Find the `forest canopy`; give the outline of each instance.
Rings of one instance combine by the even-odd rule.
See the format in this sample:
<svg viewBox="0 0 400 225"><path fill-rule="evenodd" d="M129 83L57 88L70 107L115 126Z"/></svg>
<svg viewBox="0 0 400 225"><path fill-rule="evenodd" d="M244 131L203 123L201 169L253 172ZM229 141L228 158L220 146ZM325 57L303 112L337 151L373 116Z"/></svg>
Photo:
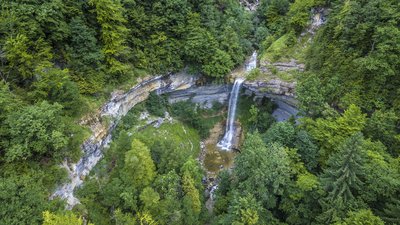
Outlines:
<svg viewBox="0 0 400 225"><path fill-rule="evenodd" d="M0 2L0 203L0 224L256 224L400 224L400 3L396 0L246 0L199 0L8 0ZM103 158L74 193L81 203L70 210L65 210L66 202L61 198L49 199L56 188L68 181L69 166L60 166L64 162L77 162L82 156L81 146L90 135L89 128L81 125L82 118L95 114L114 90L126 90L145 78L184 71L189 76L201 77L201 82L216 84L226 83L232 70L242 65L255 49L259 53L258 67L246 76L266 82L271 80L295 84L299 117L278 123L272 115L276 106L268 99L254 101L255 97L241 95L238 123L243 130L243 140L233 168L219 172L211 213L208 206L205 182L206 172L198 161L201 150L200 142L209 136L214 125L226 119L226 107L220 104L204 109L189 101L172 104L166 100L168 96L152 92L146 101L137 105L115 124L112 141ZM143 111L152 118L171 120L156 127L140 123ZM279 71L275 63L292 63L304 65L296 72ZM312 22L318 12L321 20L317 27ZM253 12L242 5L256 5ZM111 123L106 117L103 123Z"/></svg>

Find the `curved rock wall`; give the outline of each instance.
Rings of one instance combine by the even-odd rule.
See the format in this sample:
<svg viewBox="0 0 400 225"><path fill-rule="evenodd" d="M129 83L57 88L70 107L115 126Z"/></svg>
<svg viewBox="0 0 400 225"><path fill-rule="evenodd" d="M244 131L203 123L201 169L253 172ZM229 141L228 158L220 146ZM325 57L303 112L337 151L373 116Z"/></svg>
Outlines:
<svg viewBox="0 0 400 225"><path fill-rule="evenodd" d="M230 89L230 85L207 85L205 86L194 86L188 89L171 92L168 97L169 103L177 103L175 102L185 101L189 100L200 105L200 107L207 108L211 108L214 102L218 102L223 104L227 102L229 97Z"/></svg>
<svg viewBox="0 0 400 225"><path fill-rule="evenodd" d="M230 89L230 85L213 85L196 87L195 84L198 78L184 73L175 74L155 77L142 81L124 94L119 91L113 92L110 100L95 114L82 119L80 124L90 127L92 134L82 145L83 157L76 163L70 163L66 161L63 164L69 174L70 182L59 187L50 198L60 197L66 200L69 209L79 203L78 199L74 197L73 193L76 187L80 186L83 182L84 178L89 174L91 170L103 156L103 149L108 146L112 138L111 134L120 118L127 114L130 109L147 98L150 92L156 91L160 94L166 93L170 93L169 100L171 102L190 100L205 107L212 107L212 102L216 101L223 103L228 100ZM295 106L296 104L294 91L295 83L288 83L277 80L270 80L269 82L261 81L245 82L243 86L249 94L254 93L259 97L265 96L273 99L282 101Z"/></svg>
<svg viewBox="0 0 400 225"><path fill-rule="evenodd" d="M102 150L110 143L112 137L111 134L120 118L125 115L132 107L146 99L151 91L157 91L160 93L165 93L177 90L187 89L195 84L197 77L191 76L184 73L162 76L158 76L144 81L135 86L126 93L114 92L110 101L103 106L95 115L91 115L83 119L80 124L88 126L93 134L82 144L83 157L76 163L70 163L66 161L62 164L68 172L70 182L59 187L50 198L60 197L67 201L67 206L70 210L74 206L79 203L78 199L74 197L73 193L76 187L82 184L85 177L89 174L91 170L103 156Z"/></svg>
<svg viewBox="0 0 400 225"><path fill-rule="evenodd" d="M293 107L297 107L297 102L295 92L296 82L287 82L277 79L272 79L267 81L245 81L243 85L246 94L250 95L254 94L258 98L266 97L276 101L281 101Z"/></svg>

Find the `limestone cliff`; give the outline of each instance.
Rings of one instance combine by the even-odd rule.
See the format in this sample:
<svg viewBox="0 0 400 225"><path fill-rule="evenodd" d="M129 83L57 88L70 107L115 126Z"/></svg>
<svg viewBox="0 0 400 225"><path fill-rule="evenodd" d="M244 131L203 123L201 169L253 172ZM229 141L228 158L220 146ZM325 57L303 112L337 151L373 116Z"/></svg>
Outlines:
<svg viewBox="0 0 400 225"><path fill-rule="evenodd" d="M110 143L112 136L111 134L120 118L125 115L133 107L147 98L150 92L155 91L161 93L165 93L188 88L194 85L197 78L183 73L164 76L159 76L144 80L124 94L119 91L113 92L111 99L98 112L93 115L89 115L81 120L80 124L90 128L92 135L82 144L83 157L76 163L71 163L66 161L62 164L68 172L70 182L63 185L58 188L51 198L60 197L66 200L70 209L80 202L74 197L73 193L76 187L82 184L85 177L89 174L91 170L103 156L103 149Z"/></svg>
<svg viewBox="0 0 400 225"><path fill-rule="evenodd" d="M112 136L111 134L120 118L127 114L130 109L147 98L150 92L155 91L160 94L169 93L169 101L172 102L190 100L205 107L211 107L213 101L223 103L228 100L230 89L230 85L219 85L197 86L195 84L198 77L193 76L182 73L162 76L159 76L144 80L125 93L120 91L116 91L111 94L111 99L97 112L82 119L80 124L90 128L92 134L82 145L83 156L76 164L66 161L62 164L68 172L70 181L58 188L51 198L60 197L67 200L68 207L71 208L80 202L74 197L73 193L76 187L82 184L85 177L103 156L103 150L111 142ZM285 102L291 105L295 105L295 97L294 90L295 84L284 82L277 80L271 80L267 81L253 81L245 82L243 86L248 93L255 93L256 96L264 96Z"/></svg>
<svg viewBox="0 0 400 225"><path fill-rule="evenodd" d="M200 105L200 107L211 108L214 102L225 103L228 101L230 85L207 85L203 86L194 86L188 89L175 91L170 93L168 97L168 102L173 103L181 101L185 101L189 100Z"/></svg>
<svg viewBox="0 0 400 225"><path fill-rule="evenodd" d="M272 79L268 80L245 81L243 85L247 94L250 95L254 94L257 97L266 97L276 101L281 101L295 107L297 106L297 102L295 92L296 82L286 82L279 79Z"/></svg>

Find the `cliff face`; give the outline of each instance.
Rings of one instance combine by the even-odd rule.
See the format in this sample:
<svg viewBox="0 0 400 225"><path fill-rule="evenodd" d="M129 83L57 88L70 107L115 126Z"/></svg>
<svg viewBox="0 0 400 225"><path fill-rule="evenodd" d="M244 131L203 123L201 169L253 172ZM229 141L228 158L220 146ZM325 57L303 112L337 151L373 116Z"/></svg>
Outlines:
<svg viewBox="0 0 400 225"><path fill-rule="evenodd" d="M255 96L260 98L265 97L269 98L276 101L281 101L292 106L297 107L297 102L295 92L296 82L286 82L279 79L269 79L271 80L247 81L244 82L243 86L246 90L246 94L250 95L254 94Z"/></svg>
<svg viewBox="0 0 400 225"><path fill-rule="evenodd" d="M66 161L62 164L68 171L70 182L59 187L50 198L60 197L67 200L69 210L80 201L74 197L73 193L76 187L82 184L85 177L103 156L103 150L110 142L112 137L111 134L120 118L125 115L133 107L147 98L150 92L155 91L159 93L167 93L172 91L186 89L194 85L197 78L183 73L160 76L145 80L141 82L126 93L114 92L109 102L104 105L96 114L85 117L81 120L80 124L89 127L92 133L88 140L85 141L82 146L83 156L77 163L70 163Z"/></svg>
<svg viewBox="0 0 400 225"><path fill-rule="evenodd" d="M181 101L185 101L189 100L200 105L200 107L211 108L214 102L225 103L228 101L230 89L230 85L208 85L204 86L197 86L199 87L194 86L188 89L175 91L170 93L167 100L171 103L175 103Z"/></svg>
<svg viewBox="0 0 400 225"><path fill-rule="evenodd" d="M98 112L82 119L80 124L90 128L92 135L82 144L83 157L76 163L64 162L63 166L68 171L70 182L63 185L58 188L51 198L60 197L67 200L68 207L71 208L80 202L74 197L73 193L76 187L82 184L85 177L103 156L103 149L108 146L112 138L111 134L120 118L127 114L130 109L147 98L152 91L157 91L158 94L169 93L169 102L174 102L190 100L204 107L211 107L213 102L225 103L228 99L230 91L230 85L222 85L196 86L197 77L182 73L155 77L141 82L125 93L118 91L112 93L110 101L105 104ZM291 105L295 105L294 84L275 80L269 81L261 81L245 82L243 86L248 94L255 93L257 97L265 96L277 100L284 101Z"/></svg>
<svg viewBox="0 0 400 225"><path fill-rule="evenodd" d="M281 101L292 106L296 107L297 104L295 92L296 82L287 82L277 79L267 80L245 81L242 87L247 95L254 95L259 98L266 97L272 99L276 101ZM231 88L231 85L207 85L205 86L193 86L190 88L183 90L174 91L169 93L168 100L171 103L175 103L181 101L185 101L189 100L200 105L200 107L211 108L213 102L225 103L229 100L229 96Z"/></svg>

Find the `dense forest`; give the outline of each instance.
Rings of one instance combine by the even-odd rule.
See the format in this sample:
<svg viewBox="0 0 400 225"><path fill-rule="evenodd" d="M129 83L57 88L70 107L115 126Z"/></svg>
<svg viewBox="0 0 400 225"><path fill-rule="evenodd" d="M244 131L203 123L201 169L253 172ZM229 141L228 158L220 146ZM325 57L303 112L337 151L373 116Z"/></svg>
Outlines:
<svg viewBox="0 0 400 225"><path fill-rule="evenodd" d="M400 3L396 0L281 0L241 1L249 4L258 3L255 11L248 10L237 0L85 0L79 1L57 0L7 0L0 3L0 200L0 224L288 224L400 224ZM80 119L95 112L109 97L113 89L127 90L141 79L155 75L175 73L184 70L194 76L201 76L210 83L223 83L229 81L228 74L243 63L253 50L259 51L259 60L277 62L295 58L305 65L304 71L288 75L291 82L297 81L296 94L301 117L277 123L271 115L275 106L267 99L258 101L242 96L239 108L239 120L243 127L244 140L236 157L233 168L219 172L213 212L207 209L204 182L205 172L197 159L201 149L198 143L209 136L212 126L225 119L226 106L215 104L212 108L203 109L190 102L169 103L165 97L153 93L121 119L113 133L113 140L102 159L75 194L81 202L71 210L66 210L66 201L60 198L49 200L56 187L68 181L66 170L60 166L65 159L74 163L82 156L81 145L90 135L89 129L79 124ZM169 114L172 122L163 124L157 128L144 124L139 118L144 110L155 118ZM314 10L323 9L326 13L325 23L312 34L307 33ZM248 75L255 78L271 76L256 68Z"/></svg>

